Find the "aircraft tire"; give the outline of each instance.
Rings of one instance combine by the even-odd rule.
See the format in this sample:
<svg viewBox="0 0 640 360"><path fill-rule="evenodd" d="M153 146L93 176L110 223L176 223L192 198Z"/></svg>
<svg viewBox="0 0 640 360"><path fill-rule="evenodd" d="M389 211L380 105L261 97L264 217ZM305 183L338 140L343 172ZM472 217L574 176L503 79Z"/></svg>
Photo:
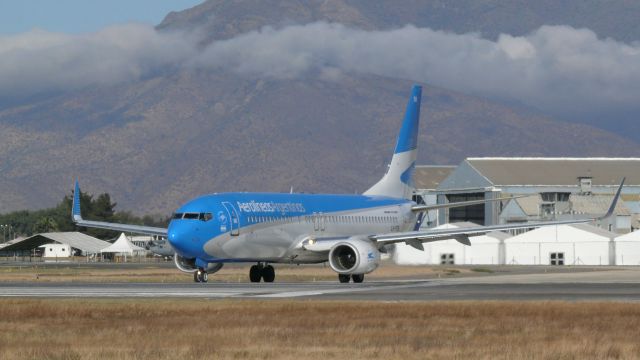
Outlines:
<svg viewBox="0 0 640 360"><path fill-rule="evenodd" d="M275 279L275 271L273 267L274 266L268 265L262 269L262 277L264 281L270 283L274 281Z"/></svg>
<svg viewBox="0 0 640 360"><path fill-rule="evenodd" d="M201 282L206 283L208 282L208 273L205 271L204 270L201 274Z"/></svg>
<svg viewBox="0 0 640 360"><path fill-rule="evenodd" d="M348 283L350 280L351 276L347 274L339 274L338 277L340 283Z"/></svg>
<svg viewBox="0 0 640 360"><path fill-rule="evenodd" d="M250 269L249 275L250 281L255 283L259 283L262 276L262 267L258 265L252 265Z"/></svg>
<svg viewBox="0 0 640 360"><path fill-rule="evenodd" d="M193 276L194 282L198 283L199 281L200 283L199 275L199 271L194 271Z"/></svg>
<svg viewBox="0 0 640 360"><path fill-rule="evenodd" d="M364 274L354 274L350 277L352 277L354 283L362 283L364 279Z"/></svg>

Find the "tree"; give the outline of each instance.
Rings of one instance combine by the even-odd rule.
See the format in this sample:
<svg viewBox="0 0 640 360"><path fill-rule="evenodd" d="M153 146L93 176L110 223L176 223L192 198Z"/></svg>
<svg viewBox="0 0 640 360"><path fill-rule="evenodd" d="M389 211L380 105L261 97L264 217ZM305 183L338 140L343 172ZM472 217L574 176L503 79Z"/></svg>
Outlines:
<svg viewBox="0 0 640 360"><path fill-rule="evenodd" d="M37 233L54 232L59 230L57 222L55 221L53 217L49 216L44 216L46 217L42 217L34 224L33 229L33 233Z"/></svg>
<svg viewBox="0 0 640 360"><path fill-rule="evenodd" d="M0 215L0 224L6 224L18 235L29 236L35 233L59 231L81 231L95 237L103 239L112 239L118 236L118 232L101 229L78 228L72 221L71 213L73 198L73 191L70 195L66 195L56 207L33 211L23 210ZM101 194L94 198L91 194L80 192L81 209L83 218L90 220L136 224L160 227L166 227L171 217L155 215L146 215L141 218L125 211L115 212L116 203L111 201L110 195L106 193Z"/></svg>

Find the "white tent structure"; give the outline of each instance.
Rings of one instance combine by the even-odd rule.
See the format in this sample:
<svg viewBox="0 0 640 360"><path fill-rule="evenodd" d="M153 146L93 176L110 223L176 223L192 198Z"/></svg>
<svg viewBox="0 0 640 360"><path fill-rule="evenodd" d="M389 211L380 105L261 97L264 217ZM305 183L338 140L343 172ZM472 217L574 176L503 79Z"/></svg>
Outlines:
<svg viewBox="0 0 640 360"><path fill-rule="evenodd" d="M115 253L127 255L134 255L134 254L146 251L146 250L142 248L131 243L124 233L121 233L118 239L111 245L101 250L101 253Z"/></svg>
<svg viewBox="0 0 640 360"><path fill-rule="evenodd" d="M504 264L504 256L505 240L511 237L511 235L503 232L495 231L481 236L474 236L469 238L472 245L465 247L465 255L464 264L469 265L495 265Z"/></svg>
<svg viewBox="0 0 640 360"><path fill-rule="evenodd" d="M523 265L614 265L614 257L613 240L617 234L602 229L588 224L574 224L570 225L549 226L536 229L510 238L505 241L505 252L506 264Z"/></svg>
<svg viewBox="0 0 640 360"><path fill-rule="evenodd" d="M614 239L616 256L615 261L615 265L640 265L640 230L636 230L636 231L619 236Z"/></svg>
<svg viewBox="0 0 640 360"><path fill-rule="evenodd" d="M472 246L467 246L455 240L446 240L428 243L424 243L424 252L402 243L396 244L392 257L394 262L401 265L435 265L440 264L451 265L500 264L503 257L501 248L504 248L504 240L511 236L501 232L494 232L483 235L469 237ZM476 226L476 224L465 222L461 223L444 224L433 229L441 229Z"/></svg>

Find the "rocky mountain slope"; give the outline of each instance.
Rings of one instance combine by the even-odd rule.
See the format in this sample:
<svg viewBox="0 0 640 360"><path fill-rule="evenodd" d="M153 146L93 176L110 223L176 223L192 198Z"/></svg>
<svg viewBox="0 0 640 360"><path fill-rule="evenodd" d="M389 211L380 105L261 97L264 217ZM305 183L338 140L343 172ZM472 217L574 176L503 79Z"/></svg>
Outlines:
<svg viewBox="0 0 640 360"><path fill-rule="evenodd" d="M79 177L84 191L109 193L120 209L141 213L170 213L183 201L203 193L230 191L288 191L353 193L365 190L383 174L389 161L412 81L362 74L346 73L338 79L268 79L244 76L219 70L167 70L136 82L50 95L0 106L0 212L53 205L71 190L74 177ZM425 84L420 142L419 163L456 164L467 156L633 156L640 153L640 145L631 140L590 126L560 122L525 109L459 93ZM263 26L321 20L337 21L367 29L391 27L416 19L427 23L435 8L455 15L464 2L405 2L420 7L413 12L411 6L391 6L396 1L325 1L209 1L192 9L168 15L159 29L199 29L208 35L207 41L229 38ZM483 31L481 17L464 26ZM493 18L488 9L486 19Z"/></svg>

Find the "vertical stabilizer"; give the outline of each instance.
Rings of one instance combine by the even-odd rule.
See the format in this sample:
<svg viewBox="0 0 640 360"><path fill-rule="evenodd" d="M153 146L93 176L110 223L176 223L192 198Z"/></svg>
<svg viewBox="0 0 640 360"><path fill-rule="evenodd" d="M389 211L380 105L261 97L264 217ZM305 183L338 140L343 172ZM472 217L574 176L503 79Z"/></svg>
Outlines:
<svg viewBox="0 0 640 360"><path fill-rule="evenodd" d="M78 179L76 179L74 189L72 207L72 219L74 222L81 221L83 220L81 216L80 201L80 191Z"/></svg>
<svg viewBox="0 0 640 360"><path fill-rule="evenodd" d="M422 86L414 85L407 105L404 119L398 137L393 157L386 173L381 180L364 193L366 195L377 195L411 199L413 192L413 176L417 152L417 141L419 126L420 109Z"/></svg>

